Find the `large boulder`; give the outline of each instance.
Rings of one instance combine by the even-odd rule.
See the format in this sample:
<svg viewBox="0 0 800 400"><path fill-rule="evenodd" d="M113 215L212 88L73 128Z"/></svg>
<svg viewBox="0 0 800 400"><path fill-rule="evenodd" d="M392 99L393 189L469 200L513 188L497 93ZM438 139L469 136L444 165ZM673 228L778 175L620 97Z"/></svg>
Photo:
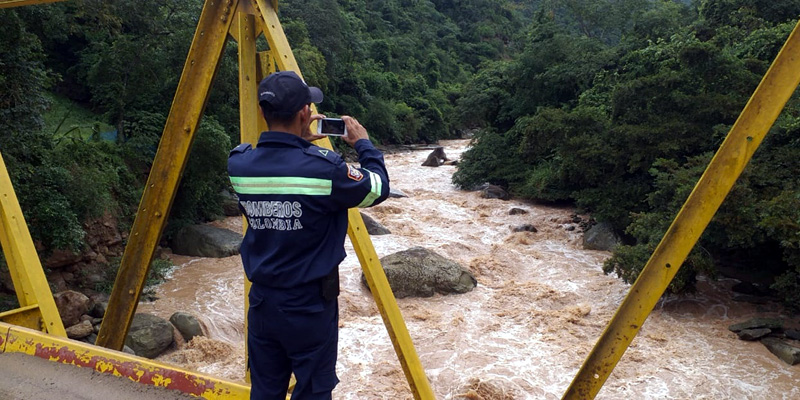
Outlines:
<svg viewBox="0 0 800 400"><path fill-rule="evenodd" d="M70 290L57 293L54 296L55 303L62 320L62 322L65 327L69 327L78 324L82 315L88 313L91 305L91 301L85 294Z"/></svg>
<svg viewBox="0 0 800 400"><path fill-rule="evenodd" d="M444 152L443 147L436 147L428 156L421 166L437 167L441 165L448 160Z"/></svg>
<svg viewBox="0 0 800 400"><path fill-rule="evenodd" d="M89 315L96 318L103 318L105 313L108 306L108 302L99 301L94 303L94 304L89 311Z"/></svg>
<svg viewBox="0 0 800 400"><path fill-rule="evenodd" d="M509 200L511 197L509 193L501 187L496 185L489 185L482 189L481 190L481 197L488 199L494 199Z"/></svg>
<svg viewBox="0 0 800 400"><path fill-rule="evenodd" d="M787 329L784 333L786 337L786 338L794 340L800 340L800 331L792 329L788 330Z"/></svg>
<svg viewBox="0 0 800 400"><path fill-rule="evenodd" d="M79 253L76 253L70 250L56 249L50 254L50 256L43 260L43 266L50 269L55 269L59 268L79 262L83 259L83 255Z"/></svg>
<svg viewBox="0 0 800 400"><path fill-rule="evenodd" d="M748 341L752 341L760 339L772 333L772 330L768 328L759 328L757 329L748 329L742 330L737 333L739 339Z"/></svg>
<svg viewBox="0 0 800 400"><path fill-rule="evenodd" d="M238 197L234 194L226 190L221 191L222 200L222 204L223 214L226 216L240 216L241 214L239 207Z"/></svg>
<svg viewBox="0 0 800 400"><path fill-rule="evenodd" d="M77 324L70 326L65 329L68 338L75 339L79 339L87 337L93 333L93 326L90 320L86 320Z"/></svg>
<svg viewBox="0 0 800 400"><path fill-rule="evenodd" d="M772 337L768 337L761 340L761 341L767 348L771 352L783 361L790 365L795 365L800 363L800 348L797 347L777 338Z"/></svg>
<svg viewBox="0 0 800 400"><path fill-rule="evenodd" d="M242 239L242 235L229 230L208 225L193 225L183 228L178 232L173 240L172 247L173 253L183 255L199 257L212 257L217 258L226 257L238 254Z"/></svg>
<svg viewBox="0 0 800 400"><path fill-rule="evenodd" d="M415 247L383 257L381 261L387 278L394 293L397 298L410 297L431 297L437 292L442 294L459 293L465 293L471 291L478 284L472 273L454 261L448 259L430 250L420 247ZM362 273L362 282L367 283Z"/></svg>
<svg viewBox="0 0 800 400"><path fill-rule="evenodd" d="M620 244L621 240L609 223L605 222L601 222L592 227L584 233L583 244L584 249L591 250L595 250L610 251Z"/></svg>
<svg viewBox="0 0 800 400"><path fill-rule="evenodd" d="M409 196L400 190L393 187L390 187L389 196L387 197L392 198L406 198Z"/></svg>
<svg viewBox="0 0 800 400"><path fill-rule="evenodd" d="M739 332L743 330L754 329L767 328L773 330L779 330L783 329L783 320L776 318L753 318L746 321L739 323L730 325L728 329L733 332Z"/></svg>
<svg viewBox="0 0 800 400"><path fill-rule="evenodd" d="M150 314L138 313L135 314L125 341L125 345L129 346L134 351L136 355L148 358L154 358L160 354L173 343L173 333L174 329L172 324L162 318Z"/></svg>
<svg viewBox="0 0 800 400"><path fill-rule="evenodd" d="M511 228L512 232L531 232L535 233L539 231L538 230L537 228L531 224L523 224L521 225L515 226Z"/></svg>
<svg viewBox="0 0 800 400"><path fill-rule="evenodd" d="M203 336L202 328L198 320L193 315L183 312L176 312L171 316L169 321L176 327L186 342L190 341L194 336Z"/></svg>
<svg viewBox="0 0 800 400"><path fill-rule="evenodd" d="M368 233L373 236L391 234L389 230L381 224L362 212L360 213Z"/></svg>

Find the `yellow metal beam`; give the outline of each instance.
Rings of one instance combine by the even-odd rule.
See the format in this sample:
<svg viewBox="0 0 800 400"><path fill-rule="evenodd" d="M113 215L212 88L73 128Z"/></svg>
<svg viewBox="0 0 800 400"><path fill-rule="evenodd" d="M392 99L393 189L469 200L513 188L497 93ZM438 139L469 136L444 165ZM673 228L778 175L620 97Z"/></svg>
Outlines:
<svg viewBox="0 0 800 400"><path fill-rule="evenodd" d="M256 28L255 15L237 12L237 21L231 31L236 31L235 36L238 42L239 90L240 136L241 143L249 143L255 146L258 140L259 116L257 87L259 80L256 62L257 58L256 51ZM252 284L244 275L245 287L245 305L244 309L245 317L245 343L247 343L248 322L247 317L247 312L249 308L249 291ZM250 383L250 376L249 365L245 365L245 380ZM247 219L242 215L243 225L243 235L247 232ZM245 345L245 359L249 360L248 353L249 349Z"/></svg>
<svg viewBox="0 0 800 400"><path fill-rule="evenodd" d="M256 31L255 16L238 12L238 33L239 89L240 136L241 142L254 144L258 141L260 113L258 109L258 100L257 87L259 82L256 67Z"/></svg>
<svg viewBox="0 0 800 400"><path fill-rule="evenodd" d="M0 153L0 243L4 252L21 309L4 315L5 318L16 323L23 323L30 328L44 330L52 334L66 337L66 333L31 237L4 161ZM39 318L32 318L30 313L41 314L41 323L38 323Z"/></svg>
<svg viewBox="0 0 800 400"><path fill-rule="evenodd" d="M686 258L769 130L800 83L800 23L798 23L726 138L634 284L563 397L565 399L591 399L595 397Z"/></svg>
<svg viewBox="0 0 800 400"><path fill-rule="evenodd" d="M232 12L237 8L239 0L216 1L207 0L203 8L172 106L129 238L109 301L108 308L97 339L98 345L118 350L122 348L140 296L154 253L167 219L206 102L211 84L216 73L230 27L235 16Z"/></svg>
<svg viewBox="0 0 800 400"><path fill-rule="evenodd" d="M257 84L270 74L276 71L275 65L272 60L271 53L268 51L257 52L256 65L256 82ZM258 118L258 125L257 132L260 133L268 130L268 126L265 120L260 114L260 110L256 110L259 116ZM251 143L255 146L258 137L255 137Z"/></svg>
<svg viewBox="0 0 800 400"><path fill-rule="evenodd" d="M63 0L0 0L0 9L32 5L45 4L58 2L65 1Z"/></svg>
<svg viewBox="0 0 800 400"><path fill-rule="evenodd" d="M121 352L93 346L85 343L64 338L59 338L28 329L0 323L0 353L20 353L54 362L92 369L100 373L126 378L141 384L167 388L210 400L224 400L249 399L250 388L247 386L150 360Z"/></svg>
<svg viewBox="0 0 800 400"><path fill-rule="evenodd" d="M348 233L365 274L368 283L392 342L415 399L431 399L435 398L404 321L401 313L362 219L357 209L351 209L348 213L349 226ZM278 18L275 3L264 0L254 0L256 10L262 18L263 30L278 68L283 71L292 70L302 76ZM314 143L327 148L333 148L330 141L327 137Z"/></svg>
<svg viewBox="0 0 800 400"><path fill-rule="evenodd" d="M397 355L407 379L415 399L436 399L418 356L393 293L387 279L358 209L350 209L348 213L349 226L348 233L365 275L368 285L375 300Z"/></svg>
<svg viewBox="0 0 800 400"><path fill-rule="evenodd" d="M253 0L257 13L261 18L260 22L271 51L275 59L278 70L285 71L295 71L298 75L303 77L281 25L277 13L277 1L269 2L266 0Z"/></svg>
<svg viewBox="0 0 800 400"><path fill-rule="evenodd" d="M33 304L35 305L26 306L0 313L0 321L14 325L20 326L41 331L43 328L42 323L42 319L38 304Z"/></svg>

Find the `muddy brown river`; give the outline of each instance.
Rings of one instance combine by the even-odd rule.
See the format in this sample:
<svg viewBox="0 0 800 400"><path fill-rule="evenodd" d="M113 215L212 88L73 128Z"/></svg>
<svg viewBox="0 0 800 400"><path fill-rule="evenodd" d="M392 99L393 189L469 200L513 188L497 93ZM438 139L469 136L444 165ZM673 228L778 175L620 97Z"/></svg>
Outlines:
<svg viewBox="0 0 800 400"><path fill-rule="evenodd" d="M615 277L603 275L602 264L609 252L582 250L580 228L571 230L573 209L536 205L515 200L505 201L479 198L479 193L459 191L451 183L454 166L421 167L429 149L385 155L392 185L410 197L394 198L365 211L393 233L371 238L380 257L415 246L423 246L455 260L473 271L478 281L477 288L468 294L397 300L437 399L560 399L630 287ZM779 306L732 302L726 289L737 281L701 279L698 294L661 300L596 398L602 399L800 399L800 366L791 367L776 358L761 343L740 341L726 326L756 316L781 316ZM188 311L201 319L207 334L158 359L167 362L238 381L244 380L244 302L243 275L240 258L206 259L172 256L176 267L169 281L157 288L157 302L140 304L138 311L168 317L175 311ZM340 269L342 286L338 372L341 382L334 392L335 399L408 399L413 398L372 297L360 281L360 266L349 240L345 241L348 255ZM468 140L442 141L447 156L456 160L468 145ZM230 218L213 224L241 232L241 218ZM512 233L511 227L531 223L539 232ZM528 214L508 215L512 207L526 209Z"/></svg>

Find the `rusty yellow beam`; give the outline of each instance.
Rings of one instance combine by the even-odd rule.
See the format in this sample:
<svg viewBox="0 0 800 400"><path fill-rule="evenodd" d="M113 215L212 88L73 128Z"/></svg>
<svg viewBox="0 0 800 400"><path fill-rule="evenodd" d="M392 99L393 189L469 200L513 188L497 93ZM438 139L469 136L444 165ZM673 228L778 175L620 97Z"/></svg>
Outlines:
<svg viewBox="0 0 800 400"><path fill-rule="evenodd" d="M257 15L261 17L260 22L271 51L276 62L277 69L283 71L295 71L298 75L303 77L281 25L277 13L277 2L269 2L265 0L253 0Z"/></svg>
<svg viewBox="0 0 800 400"><path fill-rule="evenodd" d="M256 50L256 29L255 16L238 12L238 51L239 73L239 92L240 136L242 143L250 143L254 144L258 141L260 113L258 109L258 96L257 92L258 78L256 61L257 57Z"/></svg>
<svg viewBox="0 0 800 400"><path fill-rule="evenodd" d="M140 296L156 247L166 224L166 220L177 190L201 116L207 100L210 87L217 70L231 24L235 17L233 13L238 4L238 0L217 1L207 0L203 8L172 106L129 238L109 301L108 307L97 340L98 345L118 350L122 348Z"/></svg>
<svg viewBox="0 0 800 400"><path fill-rule="evenodd" d="M126 378L141 384L167 388L210 400L224 400L249 399L250 386L240 384L125 353L94 346L82 342L52 336L30 329L0 323L0 353L20 353L58 363L92 369L100 373Z"/></svg>
<svg viewBox="0 0 800 400"><path fill-rule="evenodd" d="M277 13L277 0L269 2L265 0L252 0L253 6L259 18L257 22L259 28L264 34L270 48L270 53L275 69L283 71L294 71L302 78L302 74L280 23ZM325 138L315 141L316 145L327 148L332 149L332 144L326 136ZM313 122L311 126L312 132L316 130L316 122ZM312 104L312 113L317 112L316 106Z"/></svg>
<svg viewBox="0 0 800 400"><path fill-rule="evenodd" d="M267 76L276 71L276 68L269 51L257 52L256 59L256 80L257 84ZM260 110L256 110L259 116L257 130L259 136L261 132L268 131L268 126L265 120L261 115ZM258 140L258 136L256 136L251 143L255 144Z"/></svg>
<svg viewBox="0 0 800 400"><path fill-rule="evenodd" d="M65 0L0 0L0 9L32 5L46 4L64 1Z"/></svg>
<svg viewBox="0 0 800 400"><path fill-rule="evenodd" d="M390 337L399 360L415 399L435 399L434 395L401 313L362 219L357 209L351 209L348 213L349 226L348 233L365 274L368 283ZM256 11L262 18L260 22L278 69L283 71L292 70L302 77L300 70L278 18L276 10L277 2L264 0L253 0ZM327 148L333 148L330 141L327 137L314 143Z"/></svg>
<svg viewBox="0 0 800 400"><path fill-rule="evenodd" d="M750 99L726 138L634 284L563 397L565 399L591 399L595 397L684 261L786 104L800 83L800 23L798 23L775 60Z"/></svg>
<svg viewBox="0 0 800 400"><path fill-rule="evenodd" d="M414 397L418 400L436 399L418 356L393 293L387 279L358 209L350 209L348 213L349 226L348 233L365 275L368 285L375 300Z"/></svg>
<svg viewBox="0 0 800 400"><path fill-rule="evenodd" d="M239 11L237 15L237 21L232 29L238 42L239 86L240 139L242 143L251 143L254 147L258 140L259 119L257 87L258 83L256 45L255 40L257 36L256 31L255 16ZM244 275L245 289L245 305L244 309L245 317L245 344L247 337L248 328L247 311L249 307L249 291L252 283ZM245 365L245 380L250 383L250 376L249 365ZM243 235L247 229L247 219L242 215L243 225ZM248 353L249 349L245 345L245 359L249 360ZM249 2L241 2L244 4Z"/></svg>
<svg viewBox="0 0 800 400"><path fill-rule="evenodd" d="M0 315L0 320L21 324L34 329L43 330L52 334L66 337L66 333L33 242L4 161L0 153L0 241L16 292L20 308L16 310L9 311Z"/></svg>

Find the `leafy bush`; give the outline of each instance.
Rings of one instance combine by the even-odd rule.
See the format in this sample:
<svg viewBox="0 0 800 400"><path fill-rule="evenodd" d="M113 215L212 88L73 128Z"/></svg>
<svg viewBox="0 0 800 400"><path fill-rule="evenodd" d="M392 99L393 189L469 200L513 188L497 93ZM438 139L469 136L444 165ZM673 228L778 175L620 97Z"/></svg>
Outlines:
<svg viewBox="0 0 800 400"><path fill-rule="evenodd" d="M184 226L195 222L212 220L222 215L222 191L228 187L227 165L228 151L232 148L229 137L222 127L212 118L205 117L200 124L184 174L171 210L169 227L164 234L168 237Z"/></svg>

